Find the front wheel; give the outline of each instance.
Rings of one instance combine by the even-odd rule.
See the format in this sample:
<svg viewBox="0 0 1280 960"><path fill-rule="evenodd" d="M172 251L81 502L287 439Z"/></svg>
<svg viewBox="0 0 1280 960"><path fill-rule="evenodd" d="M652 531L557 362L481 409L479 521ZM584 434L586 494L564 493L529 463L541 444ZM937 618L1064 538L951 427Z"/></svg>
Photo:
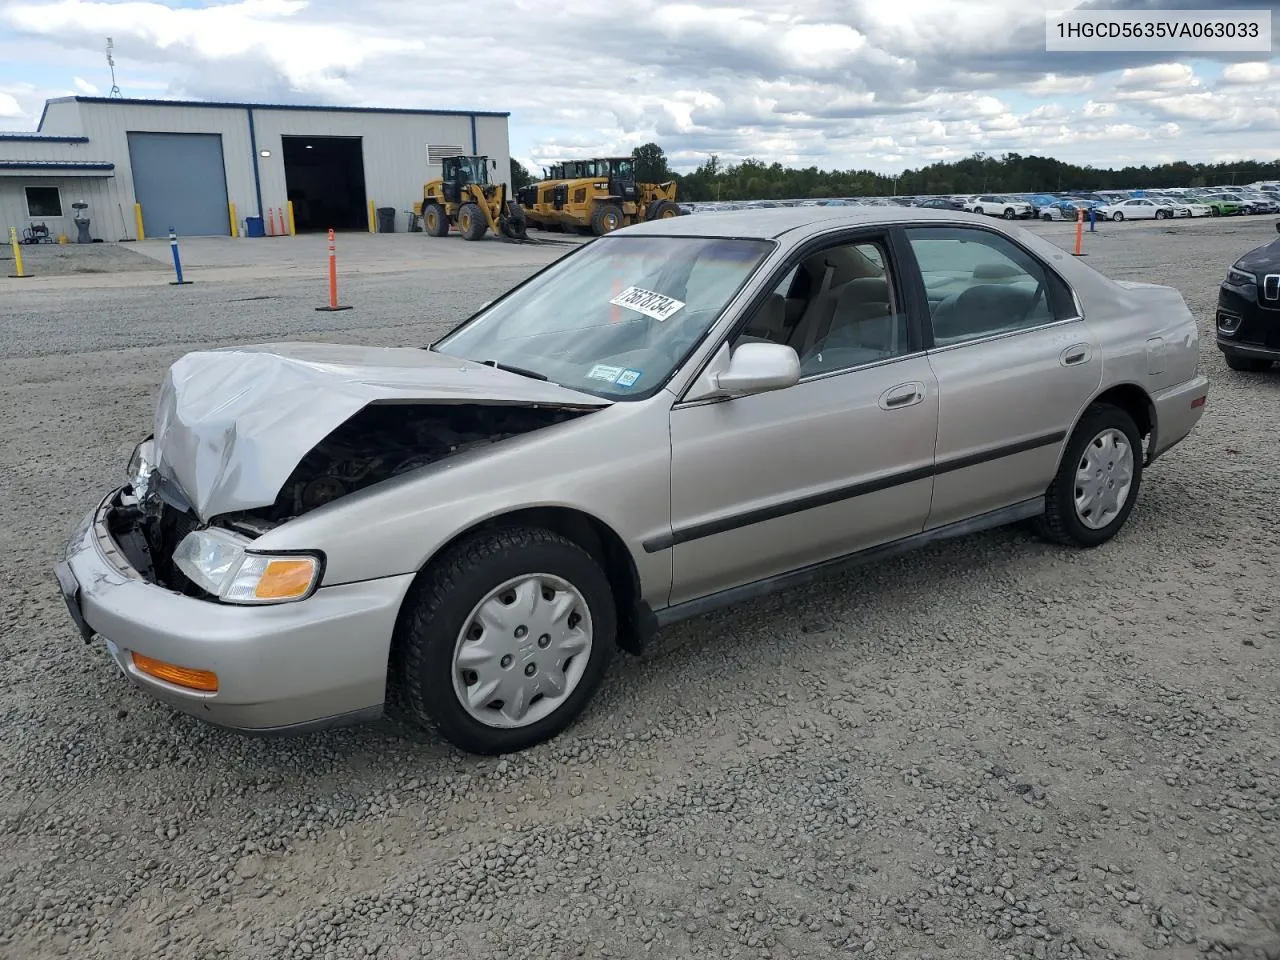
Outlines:
<svg viewBox="0 0 1280 960"><path fill-rule="evenodd" d="M487 219L476 202L466 202L460 208L458 214L458 228L464 240L473 241L483 238L488 228Z"/></svg>
<svg viewBox="0 0 1280 960"><path fill-rule="evenodd" d="M591 227L594 235L599 236L612 232L623 225L623 214L621 208L615 203L601 203L596 205L591 217Z"/></svg>
<svg viewBox="0 0 1280 960"><path fill-rule="evenodd" d="M406 599L396 628L394 668L402 706L411 718L465 751L490 756L522 750L560 734L581 712L604 677L616 643L616 609L610 583L598 563L578 543L541 528L510 528L483 532L466 539L425 571Z"/></svg>
<svg viewBox="0 0 1280 960"><path fill-rule="evenodd" d="M973 213L980 215L984 214L984 211L982 207L979 206L974 208Z"/></svg>
<svg viewBox="0 0 1280 960"><path fill-rule="evenodd" d="M1053 542L1082 547L1095 547L1112 538L1125 523L1134 506L1141 482L1143 467L1142 439L1133 418L1123 410L1109 404L1095 404L1087 410L1069 440L1057 474L1045 494L1045 514L1037 520L1036 527L1041 536Z"/></svg>
<svg viewBox="0 0 1280 960"><path fill-rule="evenodd" d="M1115 222L1121 222L1124 220L1124 216L1122 212L1117 211L1112 214L1112 220Z"/></svg>
<svg viewBox="0 0 1280 960"><path fill-rule="evenodd" d="M1011 220L1016 218L1016 213L1013 208L1006 208L1003 215L1004 219Z"/></svg>

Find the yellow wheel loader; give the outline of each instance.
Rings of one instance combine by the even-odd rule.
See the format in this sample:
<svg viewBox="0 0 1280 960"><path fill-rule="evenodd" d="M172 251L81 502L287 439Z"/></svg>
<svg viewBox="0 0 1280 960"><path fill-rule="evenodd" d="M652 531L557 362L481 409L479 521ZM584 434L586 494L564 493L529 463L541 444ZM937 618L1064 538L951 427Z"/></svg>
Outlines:
<svg viewBox="0 0 1280 960"><path fill-rule="evenodd" d="M513 240L526 239L527 223L525 213L514 199L508 200L505 183L490 184L489 169L497 164L484 156L453 156L442 160L442 177L425 183L421 211L425 233L434 237L446 236L454 224L465 241L481 240L491 228L495 234Z"/></svg>
<svg viewBox="0 0 1280 960"><path fill-rule="evenodd" d="M672 181L660 184L636 182L635 160L631 157L608 157L584 162L578 169L572 169L566 164L564 179L547 179L522 191L521 204L530 222L588 233L599 236L630 224L678 216L682 213L676 202L676 183Z"/></svg>

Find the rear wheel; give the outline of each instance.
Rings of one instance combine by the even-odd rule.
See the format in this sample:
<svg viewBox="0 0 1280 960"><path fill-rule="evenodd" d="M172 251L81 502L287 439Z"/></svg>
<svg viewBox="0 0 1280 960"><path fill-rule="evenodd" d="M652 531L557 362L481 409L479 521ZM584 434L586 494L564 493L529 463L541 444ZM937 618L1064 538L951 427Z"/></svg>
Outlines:
<svg viewBox="0 0 1280 960"><path fill-rule="evenodd" d="M1229 352L1224 354L1225 361L1230 369L1243 372L1265 372L1271 368L1273 361L1263 358L1248 357Z"/></svg>
<svg viewBox="0 0 1280 960"><path fill-rule="evenodd" d="M592 231L597 237L612 232L623 225L623 214L621 208L616 203L601 203L596 205L592 213L591 222Z"/></svg>
<svg viewBox="0 0 1280 960"><path fill-rule="evenodd" d="M465 240L473 241L481 239L486 233L488 224L484 214L476 203L472 202L462 204L458 214L458 223L459 231Z"/></svg>
<svg viewBox="0 0 1280 960"><path fill-rule="evenodd" d="M450 223L443 207L433 202L425 208L423 216L425 233L434 237L442 237L448 235Z"/></svg>
<svg viewBox="0 0 1280 960"><path fill-rule="evenodd" d="M1035 525L1041 536L1053 542L1083 547L1096 547L1112 538L1125 523L1134 506L1141 482L1143 466L1142 440L1132 417L1122 409L1108 404L1095 404L1086 411L1069 440L1057 474L1045 493L1046 509Z"/></svg>
<svg viewBox="0 0 1280 960"><path fill-rule="evenodd" d="M616 642L616 609L609 581L593 557L570 539L540 528L509 528L483 532L464 540L424 571L406 599L396 628L394 668L402 706L413 720L435 731L460 749L479 754L498 754L522 750L551 738L569 726L591 698L607 670Z"/></svg>

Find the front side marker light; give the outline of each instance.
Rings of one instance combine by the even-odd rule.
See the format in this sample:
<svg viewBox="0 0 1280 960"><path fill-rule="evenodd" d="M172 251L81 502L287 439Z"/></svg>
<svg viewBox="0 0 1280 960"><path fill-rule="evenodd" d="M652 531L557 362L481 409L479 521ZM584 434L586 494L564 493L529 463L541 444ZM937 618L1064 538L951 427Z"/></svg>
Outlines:
<svg viewBox="0 0 1280 960"><path fill-rule="evenodd" d="M133 664L141 673L183 688L200 692L213 693L218 691L218 680L216 674L211 671L184 667L151 658L133 650L131 657Z"/></svg>
<svg viewBox="0 0 1280 960"><path fill-rule="evenodd" d="M303 599L313 591L320 572L320 565L317 558L310 556L271 557L267 556L247 555L223 593L224 600L235 603L274 603Z"/></svg>

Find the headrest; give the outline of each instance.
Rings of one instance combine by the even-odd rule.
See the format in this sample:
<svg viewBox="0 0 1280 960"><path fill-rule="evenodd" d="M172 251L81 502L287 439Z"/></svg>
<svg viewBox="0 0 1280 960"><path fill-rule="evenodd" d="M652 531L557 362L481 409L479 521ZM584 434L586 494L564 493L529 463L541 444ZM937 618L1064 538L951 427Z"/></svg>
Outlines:
<svg viewBox="0 0 1280 960"><path fill-rule="evenodd" d="M972 276L976 280L1003 280L1026 275L1019 268L1012 264L997 262L979 264L973 268Z"/></svg>
<svg viewBox="0 0 1280 960"><path fill-rule="evenodd" d="M859 278L848 282L841 288L837 302L838 307L843 307L862 302L888 302L890 298L886 279L879 277Z"/></svg>

